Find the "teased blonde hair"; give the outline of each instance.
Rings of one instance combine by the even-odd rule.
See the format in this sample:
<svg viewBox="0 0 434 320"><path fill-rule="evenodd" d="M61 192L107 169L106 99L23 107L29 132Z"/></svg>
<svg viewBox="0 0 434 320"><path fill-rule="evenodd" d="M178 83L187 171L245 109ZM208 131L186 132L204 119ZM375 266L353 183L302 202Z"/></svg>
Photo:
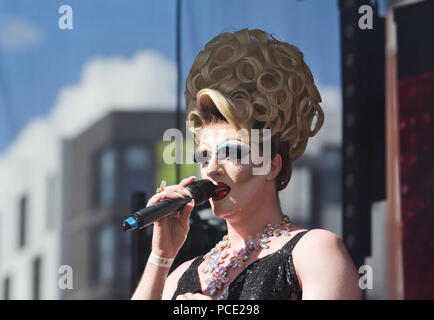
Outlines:
<svg viewBox="0 0 434 320"><path fill-rule="evenodd" d="M278 40L270 34L258 29L252 30L245 29L232 33L223 33L213 38L197 56L187 78L185 96L187 108L187 120L192 122L190 129L195 137L203 126L209 123L209 119L223 116L234 129L271 129L276 152L282 154L283 166L276 183L277 189L282 190L289 182L292 170L292 165L305 151L308 139L316 134L323 124L324 114L320 106L321 98L309 69L303 59L303 54L294 46ZM318 117L315 126L311 129L314 116Z"/></svg>

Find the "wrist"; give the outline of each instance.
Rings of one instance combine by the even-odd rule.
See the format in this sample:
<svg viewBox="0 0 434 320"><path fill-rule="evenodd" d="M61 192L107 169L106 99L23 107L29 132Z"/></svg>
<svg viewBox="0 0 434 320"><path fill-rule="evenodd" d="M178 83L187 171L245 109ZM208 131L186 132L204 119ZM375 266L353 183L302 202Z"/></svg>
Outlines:
<svg viewBox="0 0 434 320"><path fill-rule="evenodd" d="M159 248L153 248L152 247L151 252L160 257L169 258L167 259L172 259L176 258L178 251L161 249Z"/></svg>
<svg viewBox="0 0 434 320"><path fill-rule="evenodd" d="M159 255L154 252L151 252L148 259L148 262L155 265L159 267L168 268L170 268L175 258L170 258L164 257Z"/></svg>

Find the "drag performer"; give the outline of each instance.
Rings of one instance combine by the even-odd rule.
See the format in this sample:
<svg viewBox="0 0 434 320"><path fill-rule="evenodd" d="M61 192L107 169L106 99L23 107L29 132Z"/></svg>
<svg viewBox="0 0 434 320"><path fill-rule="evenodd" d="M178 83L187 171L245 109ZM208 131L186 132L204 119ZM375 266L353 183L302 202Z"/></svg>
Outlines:
<svg viewBox="0 0 434 320"><path fill-rule="evenodd" d="M182 211L154 223L152 249L145 271L132 299L361 299L361 292L358 286L358 273L341 239L331 232L320 229L308 230L291 222L291 218L281 211L278 192L286 187L290 180L293 164L304 152L309 138L314 136L323 124L324 114L320 106L321 98L302 53L294 46L278 40L264 31L244 29L236 32L220 34L210 41L195 59L186 82L187 119L198 146L194 157L200 168L201 178L209 179L217 186L218 192L210 201L213 214L227 222L227 233L210 252L184 263L168 275L170 265L184 243L189 230L189 219L194 203L187 204ZM189 194L185 187L196 178L190 177L173 186L165 186L164 181L147 205L152 205L165 198L175 199ZM253 158L254 154L264 161L260 163ZM267 169L260 172L261 166Z"/></svg>

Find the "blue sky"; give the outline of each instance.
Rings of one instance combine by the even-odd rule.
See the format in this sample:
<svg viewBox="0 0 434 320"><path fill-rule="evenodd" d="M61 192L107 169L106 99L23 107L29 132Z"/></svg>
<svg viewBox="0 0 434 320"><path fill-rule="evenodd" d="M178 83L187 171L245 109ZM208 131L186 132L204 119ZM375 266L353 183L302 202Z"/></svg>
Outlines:
<svg viewBox="0 0 434 320"><path fill-rule="evenodd" d="M60 90L64 87L78 82L83 68L87 61L96 57L132 57L138 50L153 49L171 61L175 62L175 28L176 2L172 0L95 0L91 1L77 0L46 0L37 2L33 0L2 0L0 4L0 44L0 153L33 118L46 115L53 107ZM279 39L297 45L304 53L306 62L310 66L316 81L328 86L340 87L339 13L337 0L260 0L240 1L183 0L182 8L182 77L184 81L195 56L207 41L219 33L244 28L260 28L275 35ZM61 30L58 26L58 8L66 3L73 8L73 30ZM17 31L23 41L16 41L10 34Z"/></svg>

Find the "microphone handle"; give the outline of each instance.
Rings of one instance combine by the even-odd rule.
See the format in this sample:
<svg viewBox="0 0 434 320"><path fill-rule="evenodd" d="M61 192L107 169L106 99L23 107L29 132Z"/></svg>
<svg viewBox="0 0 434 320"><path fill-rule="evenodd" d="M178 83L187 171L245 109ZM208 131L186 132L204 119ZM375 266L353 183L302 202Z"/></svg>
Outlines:
<svg viewBox="0 0 434 320"><path fill-rule="evenodd" d="M189 196L185 196L185 198L171 199L167 198L153 205L146 208L140 210L132 214L132 216L139 224L138 228L141 229L153 223L158 220L168 216L178 211L182 210L183 207L193 199Z"/></svg>

